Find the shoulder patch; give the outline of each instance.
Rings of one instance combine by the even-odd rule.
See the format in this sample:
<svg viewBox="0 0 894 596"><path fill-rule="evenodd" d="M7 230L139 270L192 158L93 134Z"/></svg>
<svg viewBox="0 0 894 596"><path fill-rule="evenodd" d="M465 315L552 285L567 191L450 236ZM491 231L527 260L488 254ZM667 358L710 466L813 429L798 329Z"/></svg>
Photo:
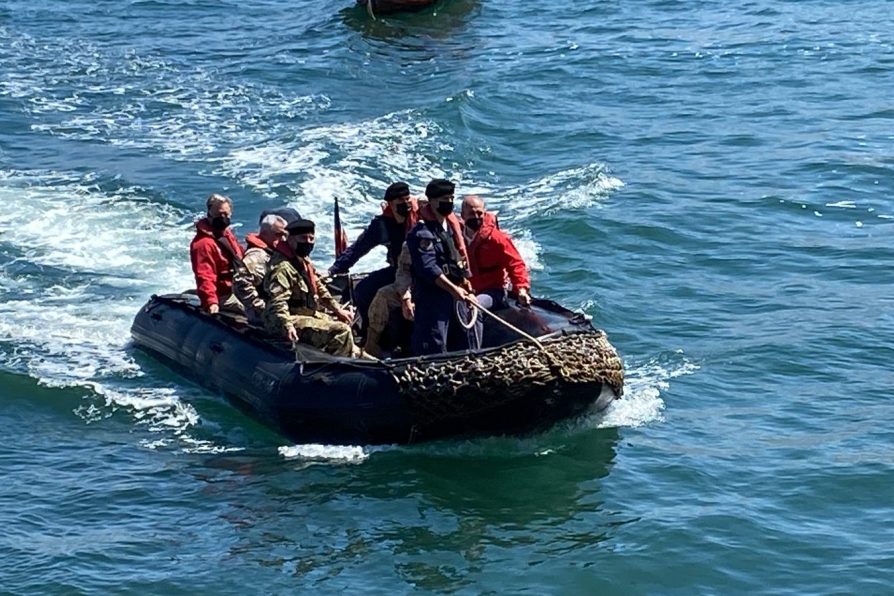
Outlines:
<svg viewBox="0 0 894 596"><path fill-rule="evenodd" d="M419 246L421 251L428 251L433 250L433 243L432 239L425 237L420 238Z"/></svg>

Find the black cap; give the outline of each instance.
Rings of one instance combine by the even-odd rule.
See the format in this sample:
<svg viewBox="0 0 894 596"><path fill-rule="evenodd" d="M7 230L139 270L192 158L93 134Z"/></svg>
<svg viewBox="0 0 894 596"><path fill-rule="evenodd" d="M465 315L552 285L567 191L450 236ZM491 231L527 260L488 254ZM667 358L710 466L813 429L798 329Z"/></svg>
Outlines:
<svg viewBox="0 0 894 596"><path fill-rule="evenodd" d="M392 184L385 190L384 199L387 201L391 201L406 196L410 195L409 187L407 183L400 181Z"/></svg>
<svg viewBox="0 0 894 596"><path fill-rule="evenodd" d="M304 219L296 219L287 225L286 229L290 235L295 235L309 233L314 233L315 229L315 225L313 221Z"/></svg>
<svg viewBox="0 0 894 596"><path fill-rule="evenodd" d="M259 225L264 218L269 215L276 215L283 218L287 224L289 224L297 220L302 219L300 213L295 209L291 207L281 207L283 208L267 209L261 212L259 219Z"/></svg>
<svg viewBox="0 0 894 596"><path fill-rule="evenodd" d="M434 179L427 185L425 193L429 199L435 199L444 196L454 194L455 184L448 180L444 179Z"/></svg>

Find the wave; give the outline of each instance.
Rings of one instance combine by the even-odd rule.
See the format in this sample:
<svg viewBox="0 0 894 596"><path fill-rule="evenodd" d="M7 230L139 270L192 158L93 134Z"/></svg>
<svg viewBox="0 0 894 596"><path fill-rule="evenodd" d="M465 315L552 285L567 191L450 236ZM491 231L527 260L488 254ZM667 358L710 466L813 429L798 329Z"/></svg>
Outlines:
<svg viewBox="0 0 894 596"><path fill-rule="evenodd" d="M203 394L197 389L147 376L129 350L131 320L147 295L193 285L186 248L191 237L190 216L171 205L154 201L135 189L124 186L115 191L102 190L96 178L55 172L0 172L0 326L0 340L7 346L0 370L26 374L47 387L82 387L87 398L74 412L90 423L123 409L131 413L135 421L153 432L166 432L193 449L209 449L209 442L189 436L188 431L199 423L198 414L184 397Z"/></svg>

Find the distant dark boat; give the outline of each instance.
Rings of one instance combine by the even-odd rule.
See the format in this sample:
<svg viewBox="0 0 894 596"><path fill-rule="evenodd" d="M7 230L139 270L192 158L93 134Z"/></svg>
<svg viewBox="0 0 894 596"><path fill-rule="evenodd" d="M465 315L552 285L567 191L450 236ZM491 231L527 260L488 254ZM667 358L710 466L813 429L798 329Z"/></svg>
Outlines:
<svg viewBox="0 0 894 596"><path fill-rule="evenodd" d="M482 351L454 351L443 355L371 361L332 356L308 346L299 346L297 357L293 348L236 319L209 315L200 310L194 293L153 296L137 315L131 329L135 345L213 390L220 391L238 407L297 442L337 444L409 443L449 436L515 434L539 429L584 412L603 409L623 392L623 363L603 333L592 326L588 318L548 300L535 300L532 309L509 307L495 312L512 324L538 338L540 345L521 338L503 326L486 324Z"/></svg>
<svg viewBox="0 0 894 596"><path fill-rule="evenodd" d="M419 10L435 4L438 0L357 0L358 5L365 6L372 16L405 11Z"/></svg>

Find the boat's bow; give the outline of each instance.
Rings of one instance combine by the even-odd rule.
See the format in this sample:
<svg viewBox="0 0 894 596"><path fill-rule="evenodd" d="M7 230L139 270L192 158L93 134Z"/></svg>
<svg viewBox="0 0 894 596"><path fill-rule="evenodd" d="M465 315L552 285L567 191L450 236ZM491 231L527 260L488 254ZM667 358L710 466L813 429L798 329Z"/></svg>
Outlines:
<svg viewBox="0 0 894 596"><path fill-rule="evenodd" d="M400 392L408 405L421 432L430 427L435 434L438 427L453 427L459 420L473 428L509 430L544 426L590 409L601 410L622 393L624 376L621 359L602 330L559 333L536 343L523 340L475 353L451 354L447 357L410 359L394 362L392 371Z"/></svg>

